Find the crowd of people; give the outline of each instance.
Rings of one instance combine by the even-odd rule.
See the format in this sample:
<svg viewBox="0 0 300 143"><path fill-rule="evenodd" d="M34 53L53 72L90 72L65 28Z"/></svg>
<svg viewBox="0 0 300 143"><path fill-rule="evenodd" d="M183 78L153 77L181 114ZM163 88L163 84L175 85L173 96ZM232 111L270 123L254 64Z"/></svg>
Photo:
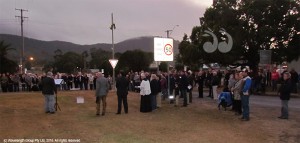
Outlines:
<svg viewBox="0 0 300 143"><path fill-rule="evenodd" d="M118 99L118 110L116 114L121 114L122 104L123 104L125 113L128 113L128 108L127 97L128 91L139 92L141 96L140 112L150 112L162 107L162 103L160 103L174 95L174 99L172 99L172 104L174 101L174 106L178 107L180 99L183 99L181 107L186 107L193 102L193 89L197 87L199 99L204 97L204 88L208 88L209 90L207 97L217 100L220 93L220 89L225 92L230 92L233 102L232 108L236 115L242 115L242 120L249 121L249 98L251 94L264 94L268 86L274 91L280 93L282 100L286 100L282 103L283 109L281 110L286 112L280 117L287 118L287 104L286 99L289 99L289 89L293 92L297 92L297 85L299 82L299 75L295 70L279 72L277 69L269 70L259 70L255 73L250 70L243 71L231 70L225 70L221 72L220 70L209 69L194 72L190 71L178 71L174 70L169 73L153 73L141 71L136 73L132 71L127 73L121 72L116 76L116 84ZM112 79L109 75L106 79L103 74L99 72L98 73L86 74L79 73L74 75L59 73L53 76L49 73L41 75L33 74L1 74L0 80L2 92L35 91L41 90L45 92L43 88L43 80L50 76L54 79L63 79L61 83L56 84L55 87L61 90L70 90L74 89L81 90L96 90L97 115L100 115L100 103L102 103L102 115L105 115L106 103L106 96L109 90L112 89ZM52 108L45 111L47 112L54 112ZM281 88L278 89L277 84L282 84ZM52 92L57 92L56 89Z"/></svg>

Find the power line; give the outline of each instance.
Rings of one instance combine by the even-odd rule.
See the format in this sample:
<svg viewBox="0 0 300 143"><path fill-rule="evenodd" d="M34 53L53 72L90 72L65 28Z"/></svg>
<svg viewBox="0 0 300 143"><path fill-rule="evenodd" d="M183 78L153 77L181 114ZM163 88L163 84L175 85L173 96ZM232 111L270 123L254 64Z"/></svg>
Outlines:
<svg viewBox="0 0 300 143"><path fill-rule="evenodd" d="M28 10L20 9L14 9L21 12L21 16L14 16L21 19L21 29L22 43L22 49L20 53L21 57L20 55L20 72L22 75L24 67L23 61L24 57L24 40L23 29L23 25L24 19L28 18L29 17L24 17L23 14L23 12L28 12Z"/></svg>

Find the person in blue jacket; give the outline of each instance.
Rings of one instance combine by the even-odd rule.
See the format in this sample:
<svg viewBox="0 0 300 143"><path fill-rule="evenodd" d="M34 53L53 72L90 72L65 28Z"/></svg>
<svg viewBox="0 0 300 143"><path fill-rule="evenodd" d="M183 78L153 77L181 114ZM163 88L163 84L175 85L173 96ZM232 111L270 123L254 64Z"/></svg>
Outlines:
<svg viewBox="0 0 300 143"><path fill-rule="evenodd" d="M243 70L243 74L244 78L243 77L244 85L242 91L243 92L241 97L242 103L242 108L243 112L242 116L243 115L241 119L243 121L248 121L250 120L249 113L250 113L249 110L249 104L250 90L252 82L251 78L249 77L248 72L246 69L244 72Z"/></svg>

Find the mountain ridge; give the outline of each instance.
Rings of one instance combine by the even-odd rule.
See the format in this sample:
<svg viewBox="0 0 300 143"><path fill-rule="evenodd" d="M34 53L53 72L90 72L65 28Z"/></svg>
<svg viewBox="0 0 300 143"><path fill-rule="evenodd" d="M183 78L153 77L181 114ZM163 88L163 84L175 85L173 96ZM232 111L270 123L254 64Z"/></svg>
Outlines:
<svg viewBox="0 0 300 143"><path fill-rule="evenodd" d="M89 51L93 48L101 48L102 50L109 51L111 50L111 44L105 43L99 43L87 45L76 44L71 42L55 40L56 41L46 41L30 38L24 37L25 48L24 53L25 58L30 56L38 58L40 60L52 60L54 55L54 50L60 49L63 53L71 51L78 53L82 53L84 51ZM142 36L122 41L115 44L115 52L123 53L129 50L136 50L138 49L147 52L153 52L153 48L154 44L153 39L155 37L149 36ZM16 35L4 34L0 34L0 41L4 40L5 44L11 44L11 48L17 49L9 52L9 58L14 60L18 60L19 58L20 49L22 48L22 41L21 36ZM174 40L174 52L175 54L179 53L178 47L179 41Z"/></svg>

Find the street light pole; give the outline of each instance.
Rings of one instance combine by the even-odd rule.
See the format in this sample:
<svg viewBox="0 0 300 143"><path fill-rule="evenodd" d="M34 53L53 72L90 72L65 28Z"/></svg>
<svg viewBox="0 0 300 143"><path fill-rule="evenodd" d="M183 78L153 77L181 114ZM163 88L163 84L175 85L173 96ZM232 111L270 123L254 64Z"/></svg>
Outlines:
<svg viewBox="0 0 300 143"><path fill-rule="evenodd" d="M115 55L114 44L114 29L116 29L116 27L113 20L113 14L112 12L111 17L112 23L110 28L112 31L112 58L115 59ZM115 68L113 68L113 78L112 82L113 86L113 90L115 87Z"/></svg>

